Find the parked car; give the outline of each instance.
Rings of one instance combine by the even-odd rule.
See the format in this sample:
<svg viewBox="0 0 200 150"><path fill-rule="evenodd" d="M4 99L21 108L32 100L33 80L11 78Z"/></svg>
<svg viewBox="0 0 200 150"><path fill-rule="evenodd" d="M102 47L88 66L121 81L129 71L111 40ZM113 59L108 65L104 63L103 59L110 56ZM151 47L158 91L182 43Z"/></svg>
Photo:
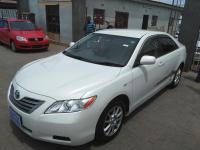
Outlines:
<svg viewBox="0 0 200 150"><path fill-rule="evenodd" d="M6 44L10 46L13 51L17 51L19 49L27 50L38 49L43 49L47 50L49 46L49 41L48 37L43 31L39 29L31 22L26 20L14 19L0 19L0 42Z"/></svg>
<svg viewBox="0 0 200 150"><path fill-rule="evenodd" d="M161 32L137 30L124 30L110 29L98 31L87 36L82 39L75 44L71 43L69 48L58 54L29 63L20 69L15 76L10 85L8 92L8 101L11 120L23 131L30 136L36 139L60 144L71 145L81 145L93 140L102 141L108 141L115 137L120 131L124 118L139 106L166 86L176 87L179 83L181 79L181 75L186 57L186 48L171 36L166 33Z"/></svg>
<svg viewBox="0 0 200 150"><path fill-rule="evenodd" d="M200 36L199 38L196 45L196 50L194 56L194 60L198 65L200 62Z"/></svg>
<svg viewBox="0 0 200 150"><path fill-rule="evenodd" d="M199 55L199 59L200 57L200 36L199 38L196 45L196 50L195 54L198 55Z"/></svg>

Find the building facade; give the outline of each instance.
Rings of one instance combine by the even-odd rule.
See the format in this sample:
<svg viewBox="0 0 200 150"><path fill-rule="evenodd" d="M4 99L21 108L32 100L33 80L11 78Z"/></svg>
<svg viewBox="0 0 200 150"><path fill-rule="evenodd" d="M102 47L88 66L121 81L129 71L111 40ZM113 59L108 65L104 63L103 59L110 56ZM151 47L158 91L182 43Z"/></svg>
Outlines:
<svg viewBox="0 0 200 150"><path fill-rule="evenodd" d="M164 31L167 32L170 28L170 32L174 34L176 30L176 26L181 15L182 8L174 7L170 5L152 1L148 0L29 0L30 12L35 14L35 20L37 25L43 29L49 34L50 38L54 39L63 43L68 43L71 41L75 41L81 38L84 34L84 28L85 20L86 16L91 16L96 25L96 30L107 28L108 24L109 25L115 28L143 29Z"/></svg>

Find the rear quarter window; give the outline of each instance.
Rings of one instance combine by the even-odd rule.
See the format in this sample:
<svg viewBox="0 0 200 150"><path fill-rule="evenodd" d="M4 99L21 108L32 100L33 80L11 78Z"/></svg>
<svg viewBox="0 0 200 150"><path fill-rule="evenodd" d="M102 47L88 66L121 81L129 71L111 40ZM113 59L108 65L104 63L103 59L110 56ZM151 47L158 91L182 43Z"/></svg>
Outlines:
<svg viewBox="0 0 200 150"><path fill-rule="evenodd" d="M174 40L173 40L169 37L159 37L158 40L160 43L161 48L158 52L158 57L161 56L162 56L171 52L177 49L178 47Z"/></svg>

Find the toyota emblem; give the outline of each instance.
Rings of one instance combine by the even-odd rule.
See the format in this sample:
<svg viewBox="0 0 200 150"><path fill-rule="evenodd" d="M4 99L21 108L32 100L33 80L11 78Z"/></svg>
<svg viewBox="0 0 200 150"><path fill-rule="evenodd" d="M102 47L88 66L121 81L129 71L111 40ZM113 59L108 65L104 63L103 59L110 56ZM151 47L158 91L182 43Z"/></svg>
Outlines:
<svg viewBox="0 0 200 150"><path fill-rule="evenodd" d="M20 97L20 93L17 89L15 92L15 99L19 99Z"/></svg>

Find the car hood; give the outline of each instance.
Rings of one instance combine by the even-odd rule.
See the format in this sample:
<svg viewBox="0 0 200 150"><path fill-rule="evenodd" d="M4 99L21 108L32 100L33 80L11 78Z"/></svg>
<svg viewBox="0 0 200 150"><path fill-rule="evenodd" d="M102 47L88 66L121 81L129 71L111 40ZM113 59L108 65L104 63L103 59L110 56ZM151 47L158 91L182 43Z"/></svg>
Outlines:
<svg viewBox="0 0 200 150"><path fill-rule="evenodd" d="M31 92L51 97L59 100L67 98L78 98L82 97L85 93L97 88L103 84L107 83L116 77L120 73L121 68L117 67L104 66L90 63L75 59L64 55L61 53L35 62L29 64L25 66L16 74L15 79L16 83L23 88Z"/></svg>
<svg viewBox="0 0 200 150"><path fill-rule="evenodd" d="M12 31L12 33L16 36L22 36L28 38L40 38L38 37L42 38L45 37L46 34L42 31L38 30L33 30L35 31Z"/></svg>

